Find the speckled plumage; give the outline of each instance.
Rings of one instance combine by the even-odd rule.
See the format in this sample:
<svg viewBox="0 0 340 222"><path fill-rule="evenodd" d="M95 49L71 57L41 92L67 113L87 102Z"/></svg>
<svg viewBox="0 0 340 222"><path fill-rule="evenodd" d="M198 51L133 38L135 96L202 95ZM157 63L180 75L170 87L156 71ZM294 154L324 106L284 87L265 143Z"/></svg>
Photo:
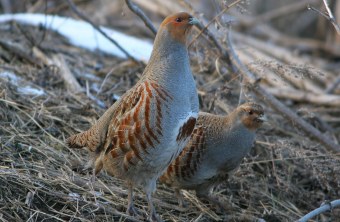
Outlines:
<svg viewBox="0 0 340 222"><path fill-rule="evenodd" d="M151 194L156 189L156 181L173 159L177 157L187 143L194 128L198 112L198 98L194 80L191 72L186 44L187 33L195 21L188 13L178 13L166 18L161 25L156 37L152 54L149 62L144 71L142 77L135 86L128 91L106 112L92 128L82 134L76 135L68 139L68 144L74 147L88 146L89 150L96 153L95 158L95 168L97 173L103 168L111 175L126 180L129 190L128 213L135 214L132 197L133 186L141 186L146 193L150 210L150 220L159 220L152 205Z"/></svg>
<svg viewBox="0 0 340 222"><path fill-rule="evenodd" d="M209 197L209 193L212 188L226 180L232 171L238 168L239 165L251 148L255 139L255 130L262 125L263 108L259 105L254 103L247 103L240 106L227 116L222 116L201 112L199 114L195 128L189 142L180 154L170 165L167 170L160 178L160 182L164 183L176 189L176 194L179 195L179 190L184 189L195 190L198 197ZM181 196L179 200L181 204Z"/></svg>

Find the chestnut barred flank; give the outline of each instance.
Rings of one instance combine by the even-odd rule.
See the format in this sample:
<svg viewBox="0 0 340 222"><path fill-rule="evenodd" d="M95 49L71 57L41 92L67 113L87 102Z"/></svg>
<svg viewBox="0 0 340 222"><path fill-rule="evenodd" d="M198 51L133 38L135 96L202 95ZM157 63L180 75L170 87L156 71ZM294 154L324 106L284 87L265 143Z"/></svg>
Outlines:
<svg viewBox="0 0 340 222"><path fill-rule="evenodd" d="M125 111L123 112L114 114L110 124L112 127L118 126L112 133L112 141L105 151L105 154L110 153L113 158L117 158L124 157L124 169L128 170L130 165L135 166L139 161L143 161L142 155L149 153L148 149L153 148L160 143L159 137L163 136L162 122L163 120L163 112L169 112L168 103L172 101L173 99L166 90L161 88L158 84L152 81L146 81L136 86L134 92L124 98L124 99L117 108ZM153 114L150 110L154 110ZM151 127L152 124L156 127Z"/></svg>

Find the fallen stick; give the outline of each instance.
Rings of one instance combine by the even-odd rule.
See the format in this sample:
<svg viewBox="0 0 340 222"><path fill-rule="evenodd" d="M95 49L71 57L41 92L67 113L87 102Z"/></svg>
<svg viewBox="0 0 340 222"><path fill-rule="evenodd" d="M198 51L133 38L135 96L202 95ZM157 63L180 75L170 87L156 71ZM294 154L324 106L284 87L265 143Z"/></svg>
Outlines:
<svg viewBox="0 0 340 222"><path fill-rule="evenodd" d="M59 68L59 72L61 76L61 77L64 81L67 89L71 92L74 93L78 93L84 91L74 76L71 72L67 65L63 56L59 54L58 55L54 55L52 58L53 64Z"/></svg>

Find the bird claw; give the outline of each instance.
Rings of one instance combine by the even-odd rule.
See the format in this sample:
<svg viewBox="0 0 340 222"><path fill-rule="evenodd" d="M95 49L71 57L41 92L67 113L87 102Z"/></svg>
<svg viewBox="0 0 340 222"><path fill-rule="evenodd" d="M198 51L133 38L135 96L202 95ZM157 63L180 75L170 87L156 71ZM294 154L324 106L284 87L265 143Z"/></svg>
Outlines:
<svg viewBox="0 0 340 222"><path fill-rule="evenodd" d="M131 216L137 217L141 215L140 214L137 209L133 206L129 206L126 211L127 214Z"/></svg>
<svg viewBox="0 0 340 222"><path fill-rule="evenodd" d="M131 216L139 220L145 220L145 219L147 215L143 212L138 211L134 206L131 206L127 208L126 213L127 214L130 216Z"/></svg>
<svg viewBox="0 0 340 222"><path fill-rule="evenodd" d="M189 205L188 204L185 200L182 199L178 201L179 207L182 208L188 208Z"/></svg>
<svg viewBox="0 0 340 222"><path fill-rule="evenodd" d="M154 213L152 213L148 218L147 220L151 222L163 222L163 221L158 214Z"/></svg>
<svg viewBox="0 0 340 222"><path fill-rule="evenodd" d="M220 213L224 214L229 211L233 209L228 205L228 204L223 201L220 201L218 197L214 196L213 196L207 195L209 196L203 196L199 198L207 201L216 208L216 210Z"/></svg>

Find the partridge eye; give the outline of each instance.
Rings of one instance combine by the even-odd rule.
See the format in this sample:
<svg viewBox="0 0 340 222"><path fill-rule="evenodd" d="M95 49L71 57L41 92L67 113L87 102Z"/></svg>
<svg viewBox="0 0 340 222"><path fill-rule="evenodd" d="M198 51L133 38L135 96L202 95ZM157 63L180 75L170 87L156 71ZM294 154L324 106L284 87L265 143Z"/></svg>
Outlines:
<svg viewBox="0 0 340 222"><path fill-rule="evenodd" d="M250 111L248 112L250 116L251 115L253 114L253 111Z"/></svg>
<svg viewBox="0 0 340 222"><path fill-rule="evenodd" d="M182 22L182 18L176 18L176 22Z"/></svg>

